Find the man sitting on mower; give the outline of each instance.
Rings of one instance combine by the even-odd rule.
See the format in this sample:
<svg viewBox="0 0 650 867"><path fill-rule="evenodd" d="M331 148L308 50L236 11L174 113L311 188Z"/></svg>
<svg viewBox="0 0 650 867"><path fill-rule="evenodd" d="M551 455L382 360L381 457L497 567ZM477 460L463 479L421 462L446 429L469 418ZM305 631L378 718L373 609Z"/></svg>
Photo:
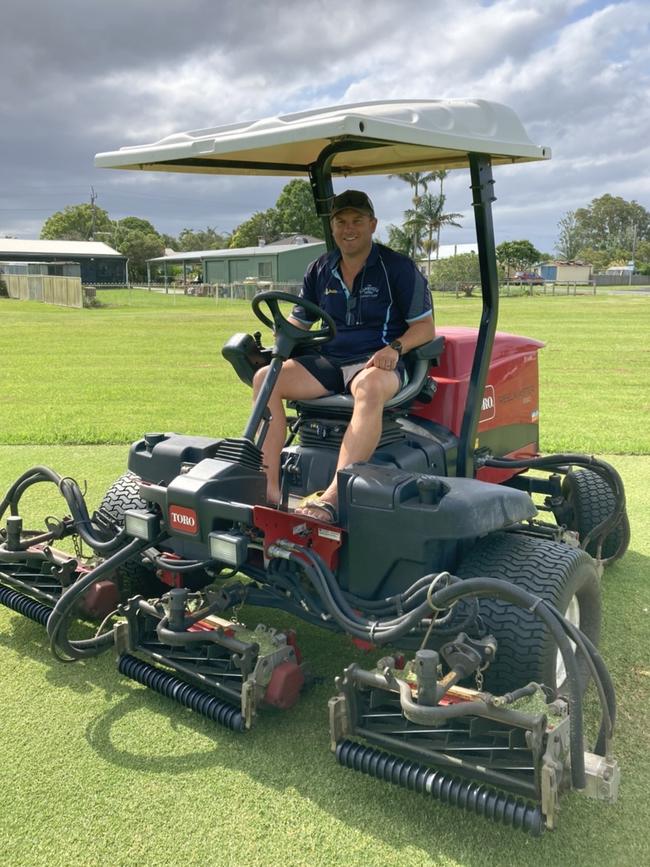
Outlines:
<svg viewBox="0 0 650 867"><path fill-rule="evenodd" d="M373 205L364 191L348 190L333 198L330 216L333 238L338 249L323 255L308 266L299 297L317 305L332 317L337 327L336 336L319 351L313 350L285 362L268 404L272 416L263 449L269 504L280 501L280 458L286 435L286 417L283 400L307 400L348 391L354 398L353 415L342 442L336 471L355 462L363 462L370 458L380 439L384 404L405 384L404 353L432 340L435 334L431 297L426 279L409 258L373 241L372 237L377 225ZM297 511L317 520L332 522L337 520L337 475L323 493L303 503ZM316 322L298 303L289 321L307 330ZM268 369L264 367L254 376L254 396L258 394Z"/></svg>

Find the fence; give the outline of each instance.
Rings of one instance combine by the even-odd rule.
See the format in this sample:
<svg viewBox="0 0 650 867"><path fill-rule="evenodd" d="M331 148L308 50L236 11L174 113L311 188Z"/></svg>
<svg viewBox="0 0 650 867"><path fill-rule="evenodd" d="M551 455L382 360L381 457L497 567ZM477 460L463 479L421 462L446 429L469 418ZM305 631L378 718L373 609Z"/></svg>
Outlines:
<svg viewBox="0 0 650 867"><path fill-rule="evenodd" d="M542 284L510 283L506 281L499 284L499 296L506 296L559 295L596 294L596 287L593 282L587 283L572 281L546 281ZM455 293L455 297L480 295L481 291L480 282L452 282L431 285L432 290L444 293Z"/></svg>
<svg viewBox="0 0 650 867"><path fill-rule="evenodd" d="M242 283L218 284L212 287L211 297L246 300L251 300L257 293L268 291L280 291L289 293L298 296L302 283L274 283L270 281L265 281L257 283Z"/></svg>
<svg viewBox="0 0 650 867"><path fill-rule="evenodd" d="M3 274L2 279L6 286L10 298L22 300L32 300L62 306L82 308L83 304L83 296L80 278L44 275L19 275Z"/></svg>
<svg viewBox="0 0 650 867"><path fill-rule="evenodd" d="M244 282L210 284L204 283L176 284L170 282L166 283L133 284L130 288L172 295L187 295L197 297L208 297L217 299L244 300L250 300L258 293L272 290L285 292L295 295L299 294L302 283L294 282L246 281ZM99 284L95 287L97 291L115 288L125 288L111 284Z"/></svg>
<svg viewBox="0 0 650 867"><path fill-rule="evenodd" d="M269 281L249 281L227 284L175 284L170 281L166 283L133 284L127 285L123 283L83 285L84 293L89 300L96 297L101 300L101 292L105 290L118 289L154 292L173 296L182 295L213 298L216 302L221 299L238 300L251 300L257 294L264 291L274 290L286 292L293 295L298 295L302 284L297 282L285 283L277 283ZM509 297L539 295L596 295L599 288L604 288L608 285L621 285L609 283L602 285L599 277L586 283L577 281L545 281L541 284L511 283L504 281L499 284L499 295ZM470 297L481 296L481 287L479 281L454 282L432 282L431 291L443 293L453 293L457 297L465 296ZM650 285L650 278L638 278L634 281L640 285ZM65 278L46 278L59 280ZM9 275L4 275L5 282ZM13 279L27 279L22 277ZM637 282L643 279L644 283Z"/></svg>
<svg viewBox="0 0 650 867"><path fill-rule="evenodd" d="M546 281L542 284L515 284L505 283L500 286L500 294L505 295L517 294L530 295L563 295L591 294L596 295L596 285L591 281L587 282L577 281Z"/></svg>
<svg viewBox="0 0 650 867"><path fill-rule="evenodd" d="M621 274L619 275L595 275L594 280L597 286L619 286L623 285L640 286L648 286L650 283L650 276L646 274Z"/></svg>

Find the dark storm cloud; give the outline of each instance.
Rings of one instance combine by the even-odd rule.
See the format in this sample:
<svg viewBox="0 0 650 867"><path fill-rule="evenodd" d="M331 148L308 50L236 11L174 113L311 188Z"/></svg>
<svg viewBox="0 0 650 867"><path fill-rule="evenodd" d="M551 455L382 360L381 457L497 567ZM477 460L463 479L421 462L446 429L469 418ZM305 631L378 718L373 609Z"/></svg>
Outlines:
<svg viewBox="0 0 650 867"><path fill-rule="evenodd" d="M39 2L4 0L1 16L0 41L3 75L0 102L3 159L0 163L0 232L36 238L45 217L66 205L89 199L91 185L113 218L133 214L150 219L159 229L175 235L182 227L212 225L227 231L255 211L271 207L284 182L280 179L197 177L100 171L92 166L95 152L158 139L169 133L343 102L398 98L475 96L507 103L518 112L534 142L552 146L555 158L547 165L498 172L497 228L503 238L529 236L540 248L551 249L560 216L606 191L650 205L650 180L644 167L650 162L650 9L642 0L596 4L573 0L493 0L446 0L403 4L381 0L363 6L339 0L285 0L279 3L235 0L148 0ZM385 225L399 220L410 199L405 184L368 181ZM451 176L447 184L449 211L469 211L468 180ZM472 239L469 228L451 231L458 244Z"/></svg>
<svg viewBox="0 0 650 867"><path fill-rule="evenodd" d="M266 180L255 185L221 179L155 178L153 183L136 179L118 180L113 173L97 172L93 166L94 153L137 140L151 140L178 129L195 128L296 109L318 96L323 74L328 87L346 70L346 52L358 39L358 27L364 23L361 12L347 13L344 27L331 20L328 3L259 3L153 0L109 4L76 0L61 3L8 0L3 6L0 48L5 82L0 90L0 111L12 121L5 126L3 149L12 158L0 168L3 192L0 232L34 236L46 215L68 203L88 200L91 184L99 194L98 202L116 217L137 211L171 233L188 224L219 223L230 229L254 210L271 206L283 183ZM388 4L364 28L369 37L384 25ZM310 32L318 32L323 51L314 53ZM331 52L328 40L336 42L336 52Z"/></svg>
<svg viewBox="0 0 650 867"><path fill-rule="evenodd" d="M31 92L49 85L42 73L60 75L64 78L95 77L109 70L125 66L144 69L154 63L200 50L209 50L220 44L228 45L237 29L236 10L247 6L236 2L212 2L205 0L137 0L133 2L94 3L87 0L65 0L59 3L48 0L4 0L2 17L4 24L0 38L3 58L10 59L4 71L17 88L22 84Z"/></svg>

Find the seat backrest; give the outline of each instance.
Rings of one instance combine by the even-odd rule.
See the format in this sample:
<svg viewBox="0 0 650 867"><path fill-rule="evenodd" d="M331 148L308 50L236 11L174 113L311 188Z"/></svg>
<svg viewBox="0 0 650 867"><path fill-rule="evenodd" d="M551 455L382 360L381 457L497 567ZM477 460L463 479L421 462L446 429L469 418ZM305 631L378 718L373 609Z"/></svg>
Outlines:
<svg viewBox="0 0 650 867"><path fill-rule="evenodd" d="M426 382L431 366L436 363L444 349L444 336L438 336L431 341L406 353L403 357L408 375L408 382L399 392L385 404L384 411L399 410L404 410L418 397ZM288 405L300 413L305 411L312 415L320 413L329 414L340 416L352 416L354 400L351 394L345 394L337 394L311 400L289 401Z"/></svg>

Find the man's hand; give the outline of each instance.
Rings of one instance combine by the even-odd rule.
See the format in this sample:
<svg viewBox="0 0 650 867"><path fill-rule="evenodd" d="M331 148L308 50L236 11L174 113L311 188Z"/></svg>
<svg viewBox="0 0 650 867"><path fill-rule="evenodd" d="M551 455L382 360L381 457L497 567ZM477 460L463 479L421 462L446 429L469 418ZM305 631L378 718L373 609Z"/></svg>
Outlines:
<svg viewBox="0 0 650 867"><path fill-rule="evenodd" d="M400 356L399 352L389 346L386 346L376 352L366 363L365 368L375 367L387 370L395 370Z"/></svg>

